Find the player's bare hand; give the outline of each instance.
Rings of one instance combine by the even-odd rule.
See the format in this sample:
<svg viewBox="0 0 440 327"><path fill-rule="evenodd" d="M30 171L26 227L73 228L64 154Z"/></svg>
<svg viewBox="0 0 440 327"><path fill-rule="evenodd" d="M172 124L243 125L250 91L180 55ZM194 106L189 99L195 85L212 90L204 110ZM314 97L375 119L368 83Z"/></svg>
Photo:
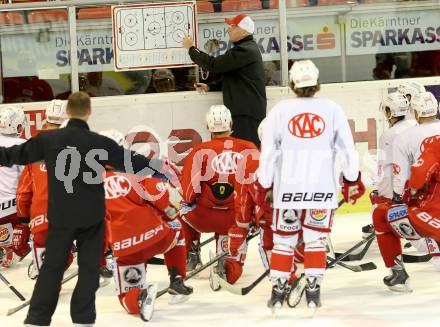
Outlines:
<svg viewBox="0 0 440 327"><path fill-rule="evenodd" d="M189 35L185 35L183 38L183 47L187 49L188 51L193 45L194 47L194 43L193 40Z"/></svg>
<svg viewBox="0 0 440 327"><path fill-rule="evenodd" d="M207 84L203 83L196 83L195 82L194 87L200 94L204 94L209 91L209 86Z"/></svg>

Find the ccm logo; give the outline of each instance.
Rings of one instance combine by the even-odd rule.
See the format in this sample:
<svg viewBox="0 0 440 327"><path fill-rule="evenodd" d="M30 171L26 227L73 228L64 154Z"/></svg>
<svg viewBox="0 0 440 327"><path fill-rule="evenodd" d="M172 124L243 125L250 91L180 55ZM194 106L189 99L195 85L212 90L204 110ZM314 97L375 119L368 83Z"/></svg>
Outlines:
<svg viewBox="0 0 440 327"><path fill-rule="evenodd" d="M437 229L440 229L440 220L437 218L433 218L432 216L425 212L420 212L422 213L417 214L417 217L424 222Z"/></svg>
<svg viewBox="0 0 440 327"><path fill-rule="evenodd" d="M160 225L155 228L148 231L139 235L116 242L113 245L113 250L119 250L126 249L130 247L135 246L150 239L158 234L159 232L164 230L163 225Z"/></svg>
<svg viewBox="0 0 440 327"><path fill-rule="evenodd" d="M324 120L319 116L315 114L311 113L303 113L293 117L289 122L288 128L291 134L297 137L302 138L314 138L320 136L324 131L326 126Z"/></svg>

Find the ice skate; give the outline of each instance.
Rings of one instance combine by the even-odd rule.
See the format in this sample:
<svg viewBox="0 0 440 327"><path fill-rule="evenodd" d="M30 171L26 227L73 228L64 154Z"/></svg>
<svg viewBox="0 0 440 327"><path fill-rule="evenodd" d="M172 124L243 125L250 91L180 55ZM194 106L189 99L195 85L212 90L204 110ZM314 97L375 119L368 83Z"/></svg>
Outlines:
<svg viewBox="0 0 440 327"><path fill-rule="evenodd" d="M189 299L189 295L193 293L193 288L184 284L184 280L182 276L178 275L176 270L177 269L173 268L170 273L170 283L168 293L172 295L168 303L172 305L185 302Z"/></svg>
<svg viewBox="0 0 440 327"><path fill-rule="evenodd" d="M318 279L315 277L307 277L306 280L306 284L305 291L307 303L308 308L313 310L313 314L316 312L317 308L321 307L320 292L320 286L318 283Z"/></svg>
<svg viewBox="0 0 440 327"><path fill-rule="evenodd" d="M412 292L412 289L410 285L410 279L408 274L405 269L401 260L396 258L395 261L395 265L391 268L389 276L384 277L383 281L386 286L391 290L397 292Z"/></svg>
<svg viewBox="0 0 440 327"><path fill-rule="evenodd" d="M219 283L219 278L223 278L224 279L226 273L224 269L224 259L220 259L216 264L210 266L210 271L209 278L210 286L213 291L219 291L221 288L220 281ZM210 260L212 260L215 256L212 250L209 254Z"/></svg>
<svg viewBox="0 0 440 327"><path fill-rule="evenodd" d="M140 308L140 316L143 321L150 321L153 315L155 301L157 295L158 287L157 283L153 283L155 284L149 284L147 288L141 291L138 298L138 304Z"/></svg>
<svg viewBox="0 0 440 327"><path fill-rule="evenodd" d="M191 248L188 252L187 254L186 271L190 272L196 269L202 265L201 257L201 253L199 245L201 243L198 241L192 241L190 247Z"/></svg>
<svg viewBox="0 0 440 327"><path fill-rule="evenodd" d="M267 303L268 308L272 309L272 314L275 314L277 310L281 309L288 293L290 288L286 279L277 279L273 281L273 286L271 296Z"/></svg>

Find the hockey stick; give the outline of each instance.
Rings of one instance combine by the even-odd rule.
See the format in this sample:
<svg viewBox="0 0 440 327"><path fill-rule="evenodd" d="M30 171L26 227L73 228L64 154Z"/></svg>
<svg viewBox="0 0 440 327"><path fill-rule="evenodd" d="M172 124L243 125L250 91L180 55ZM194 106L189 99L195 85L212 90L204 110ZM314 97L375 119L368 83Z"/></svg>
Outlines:
<svg viewBox="0 0 440 327"><path fill-rule="evenodd" d="M187 274L187 275L184 279L184 281L191 279L193 277L217 262L221 259L229 255L229 252L226 252L219 254L216 256L211 260L205 264ZM167 288L162 290L157 293L157 298L160 297L168 292L169 288L168 286ZM258 232L247 237L246 241L248 242L259 234Z"/></svg>
<svg viewBox="0 0 440 327"><path fill-rule="evenodd" d="M343 253L338 257L327 262L327 268L333 267L334 265L339 263L345 258L352 252L363 245L364 244L369 242L375 238L375 233L371 233L368 237L359 242L351 248L345 252Z"/></svg>
<svg viewBox="0 0 440 327"><path fill-rule="evenodd" d="M366 244L362 251L356 254L350 254L345 257L342 261L357 261L362 260L370 247L374 240L374 238L367 242ZM338 258L344 253L336 252L335 253L335 257Z"/></svg>
<svg viewBox="0 0 440 327"><path fill-rule="evenodd" d="M166 264L164 259L162 258L152 257L152 258L148 260L148 264L155 265L164 265ZM197 249L199 249L203 247L204 245L208 244L214 240L215 240L215 236L213 236L208 239L204 241L197 246Z"/></svg>
<svg viewBox="0 0 440 327"><path fill-rule="evenodd" d="M0 278L18 298L22 301L26 301L25 297L12 285L9 282L4 276L4 275L0 273Z"/></svg>
<svg viewBox="0 0 440 327"><path fill-rule="evenodd" d="M9 316L17 312L26 307L30 304L30 300L27 300L27 301L15 307L8 310L6 315ZM64 284L76 277L78 275L78 271L76 271L72 273L64 278L63 277L62 284Z"/></svg>
<svg viewBox="0 0 440 327"><path fill-rule="evenodd" d="M426 262L430 261L432 257L431 256L430 254L421 255L417 255L405 254L403 252L402 257L404 263L419 263Z"/></svg>
<svg viewBox="0 0 440 327"><path fill-rule="evenodd" d="M254 289L265 277L269 275L271 269L267 269L263 274L259 276L256 280L246 287L240 288L228 283L227 281L222 278L218 278L219 283L222 289L224 289L232 294L241 295L243 296L246 295Z"/></svg>

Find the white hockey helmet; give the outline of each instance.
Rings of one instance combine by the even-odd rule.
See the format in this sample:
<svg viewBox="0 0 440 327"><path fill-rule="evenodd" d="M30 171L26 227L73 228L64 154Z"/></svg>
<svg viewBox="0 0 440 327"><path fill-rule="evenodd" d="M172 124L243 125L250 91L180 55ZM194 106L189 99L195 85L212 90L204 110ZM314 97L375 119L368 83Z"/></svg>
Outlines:
<svg viewBox="0 0 440 327"><path fill-rule="evenodd" d="M381 109L384 113L386 110L386 108L389 108L390 110L391 117L397 117L406 116L409 111L409 107L410 105L409 101L404 94L403 94L397 92L389 94L387 96L382 99L381 105Z"/></svg>
<svg viewBox="0 0 440 327"><path fill-rule="evenodd" d="M26 125L27 120L24 112L22 107L18 106L10 105L0 110L0 133L8 135L16 134L17 135L21 134L22 130ZM21 125L21 130L20 128Z"/></svg>
<svg viewBox="0 0 440 327"><path fill-rule="evenodd" d="M258 130L257 131L259 140L262 141L263 135L263 131L266 120L266 118L264 118L260 123L258 127Z"/></svg>
<svg viewBox="0 0 440 327"><path fill-rule="evenodd" d="M430 92L422 92L414 97L411 101L411 105L414 111L417 113L418 117L429 117L436 116L438 112L438 102L434 95Z"/></svg>
<svg viewBox="0 0 440 327"><path fill-rule="evenodd" d="M319 70L311 60L301 60L299 61L295 61L289 72L289 77L290 81L294 83L295 89L307 87L314 86L318 84L319 74Z"/></svg>
<svg viewBox="0 0 440 327"><path fill-rule="evenodd" d="M232 127L232 118L230 110L226 106L222 105L214 105L210 107L210 108L206 116L207 127L209 131L214 133L219 132L223 132L230 131Z"/></svg>
<svg viewBox="0 0 440 327"><path fill-rule="evenodd" d="M107 137L111 139L116 142L119 146L127 147L126 140L125 142L125 137L123 133L119 131L114 129L109 129L111 130L105 130L100 132L99 134Z"/></svg>
<svg viewBox="0 0 440 327"><path fill-rule="evenodd" d="M66 113L67 102L62 100L52 100L48 105L46 109L46 120L47 122L52 124L61 125L68 117Z"/></svg>
<svg viewBox="0 0 440 327"><path fill-rule="evenodd" d="M417 95L421 93L426 91L425 87L420 83L415 81L411 81L409 82L402 82L398 87L398 92L406 96L409 95L411 96L411 100L413 98Z"/></svg>

